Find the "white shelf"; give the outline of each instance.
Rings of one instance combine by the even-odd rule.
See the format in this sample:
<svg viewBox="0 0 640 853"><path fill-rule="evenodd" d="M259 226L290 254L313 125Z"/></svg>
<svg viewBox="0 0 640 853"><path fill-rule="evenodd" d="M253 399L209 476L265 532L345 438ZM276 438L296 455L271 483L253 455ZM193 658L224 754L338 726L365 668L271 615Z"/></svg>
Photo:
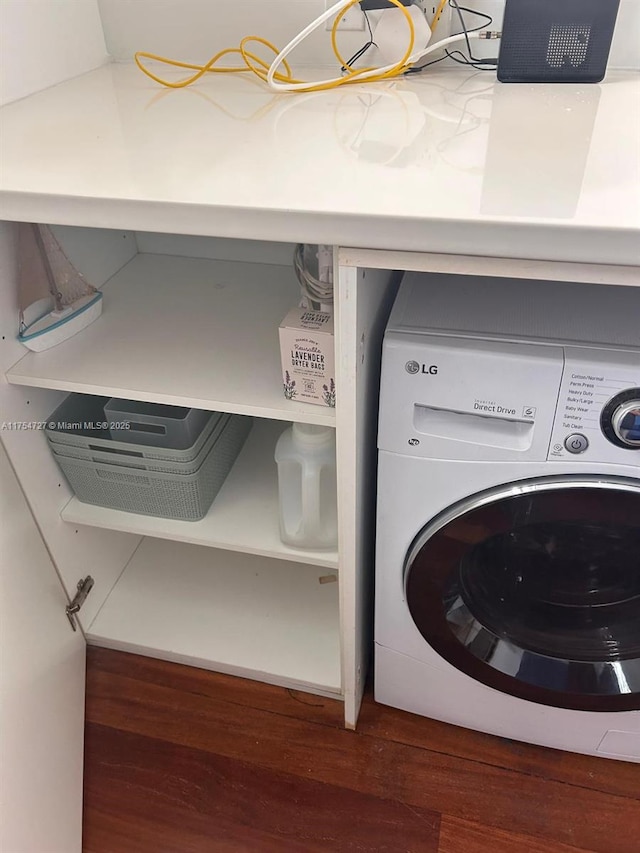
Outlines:
<svg viewBox="0 0 640 853"><path fill-rule="evenodd" d="M144 540L87 632L89 643L121 650L130 651L321 694L341 694L338 583L329 581L323 570L286 561L274 560L148 538Z"/></svg>
<svg viewBox="0 0 640 853"><path fill-rule="evenodd" d="M103 315L87 329L44 353L27 353L7 374L8 381L15 384L240 413L269 418L335 426L335 410L283 399L278 327L285 314L299 299L299 288L291 267L144 254L136 256L105 285Z"/></svg>
<svg viewBox="0 0 640 853"><path fill-rule="evenodd" d="M334 569L338 568L338 552L307 551L288 547L280 541L278 527L277 471L273 456L276 439L285 427L281 422L256 420L245 446L206 517L198 522L177 521L141 515L86 504L72 498L60 515L68 522L237 551Z"/></svg>

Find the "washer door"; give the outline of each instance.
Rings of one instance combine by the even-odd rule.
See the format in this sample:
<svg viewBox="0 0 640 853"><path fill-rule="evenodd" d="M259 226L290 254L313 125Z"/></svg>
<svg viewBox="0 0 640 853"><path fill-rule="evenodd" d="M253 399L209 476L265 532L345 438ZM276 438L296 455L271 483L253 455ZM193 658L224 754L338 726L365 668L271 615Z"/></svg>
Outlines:
<svg viewBox="0 0 640 853"><path fill-rule="evenodd" d="M640 709L640 481L634 479L564 476L519 482L478 494L445 511L419 533L408 554L405 566L405 594L410 613L423 638L449 663L478 681L503 692L545 705L591 711L616 711Z"/></svg>

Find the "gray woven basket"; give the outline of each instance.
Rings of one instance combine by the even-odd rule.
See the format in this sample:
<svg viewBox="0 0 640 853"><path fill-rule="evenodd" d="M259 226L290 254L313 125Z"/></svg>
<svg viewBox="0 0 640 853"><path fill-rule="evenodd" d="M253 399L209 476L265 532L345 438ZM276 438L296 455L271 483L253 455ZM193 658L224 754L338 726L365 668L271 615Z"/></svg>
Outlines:
<svg viewBox="0 0 640 853"><path fill-rule="evenodd" d="M223 415L221 429L199 468L194 472L188 474L164 471L137 471L123 465L53 454L56 460L78 498L82 502L135 513L185 521L198 521L206 515L238 455L252 426L252 418L236 415Z"/></svg>
<svg viewBox="0 0 640 853"><path fill-rule="evenodd" d="M162 460L172 463L188 463L198 458L222 415L218 412L212 412L199 435L191 447L180 449L144 445L126 440L128 436L126 429L121 431L121 440L113 440L107 428L91 428L90 424L101 424L110 422L105 416L104 407L110 398L80 394L70 394L49 417L45 432L52 450L57 453L62 453L91 461L96 453L110 454L112 463L126 464L126 460Z"/></svg>
<svg viewBox="0 0 640 853"><path fill-rule="evenodd" d="M199 451L194 458L183 459L184 455L191 456L194 449L178 451L167 450L162 458L156 458L157 453L147 454L146 447L117 441L91 442L82 446L77 446L49 441L50 448L56 457L68 457L92 462L138 470L171 473L182 475L196 473L205 460L214 443L219 437L226 423L225 415L215 413L215 417L212 416L198 443ZM155 451L159 448L151 448Z"/></svg>
<svg viewBox="0 0 640 853"><path fill-rule="evenodd" d="M109 427L111 437L118 441L123 438L121 424L128 424L129 440L144 445L182 449L193 446L208 420L208 413L200 409L117 398L111 398L104 405L105 420L118 426Z"/></svg>

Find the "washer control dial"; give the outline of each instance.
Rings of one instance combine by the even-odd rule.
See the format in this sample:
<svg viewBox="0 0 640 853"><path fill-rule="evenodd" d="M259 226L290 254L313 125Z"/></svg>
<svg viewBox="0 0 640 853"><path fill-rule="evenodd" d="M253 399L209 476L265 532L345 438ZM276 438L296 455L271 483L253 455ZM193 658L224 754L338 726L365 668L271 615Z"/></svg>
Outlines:
<svg viewBox="0 0 640 853"><path fill-rule="evenodd" d="M612 420L612 427L615 434L619 439L623 443L630 447L640 447L640 399L630 401L619 406L614 413Z"/></svg>
<svg viewBox="0 0 640 853"><path fill-rule="evenodd" d="M601 427L606 438L614 444L622 448L640 450L640 388L633 388L622 392L611 399L603 409L601 417Z"/></svg>

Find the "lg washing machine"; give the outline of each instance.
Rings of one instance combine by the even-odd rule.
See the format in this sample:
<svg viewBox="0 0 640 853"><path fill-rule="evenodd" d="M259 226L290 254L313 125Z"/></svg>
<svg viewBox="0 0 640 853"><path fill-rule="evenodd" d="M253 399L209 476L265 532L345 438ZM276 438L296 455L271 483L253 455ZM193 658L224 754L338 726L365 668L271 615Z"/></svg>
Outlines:
<svg viewBox="0 0 640 853"><path fill-rule="evenodd" d="M640 762L640 288L407 274L400 288L384 337L379 418L375 622L375 699L380 702L457 725L556 748Z"/></svg>

